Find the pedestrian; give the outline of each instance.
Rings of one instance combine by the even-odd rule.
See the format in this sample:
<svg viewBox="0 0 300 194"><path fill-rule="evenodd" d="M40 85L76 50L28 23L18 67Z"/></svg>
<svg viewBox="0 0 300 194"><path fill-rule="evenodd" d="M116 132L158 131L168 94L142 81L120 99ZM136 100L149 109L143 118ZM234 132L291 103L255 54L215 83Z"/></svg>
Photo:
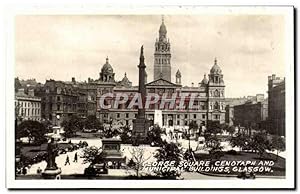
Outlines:
<svg viewBox="0 0 300 194"><path fill-rule="evenodd" d="M77 163L78 162L78 158L77 151L74 156L74 161L72 161Z"/></svg>
<svg viewBox="0 0 300 194"><path fill-rule="evenodd" d="M69 157L68 154L65 162L65 165L68 164L70 165Z"/></svg>

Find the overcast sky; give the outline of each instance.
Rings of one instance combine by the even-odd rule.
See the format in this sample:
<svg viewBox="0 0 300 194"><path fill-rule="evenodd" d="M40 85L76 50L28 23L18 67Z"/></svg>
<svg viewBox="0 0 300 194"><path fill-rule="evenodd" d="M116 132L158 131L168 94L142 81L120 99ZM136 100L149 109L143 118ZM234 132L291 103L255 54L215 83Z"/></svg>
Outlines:
<svg viewBox="0 0 300 194"><path fill-rule="evenodd" d="M46 79L52 79L68 81L73 77L80 81L86 80L90 77L98 80L100 71L107 55L114 70L116 80L121 80L126 72L129 79L136 85L138 80L139 48L144 44L145 59L149 81L153 81L153 63L154 45L162 19L160 15L146 16L96 16L16 16L15 21L15 27L16 75L21 79L36 78L39 82L44 83ZM195 85L202 80L204 73L208 74L216 57L224 75L226 97L238 97L262 93L266 95L268 75L275 74L281 77L285 76L284 52L285 46L284 17L279 15L266 15L262 16L248 15L165 15L165 24L168 30L167 35L171 43L171 53L172 79L174 83L176 70L180 69L182 76L182 84L190 86L193 81Z"/></svg>

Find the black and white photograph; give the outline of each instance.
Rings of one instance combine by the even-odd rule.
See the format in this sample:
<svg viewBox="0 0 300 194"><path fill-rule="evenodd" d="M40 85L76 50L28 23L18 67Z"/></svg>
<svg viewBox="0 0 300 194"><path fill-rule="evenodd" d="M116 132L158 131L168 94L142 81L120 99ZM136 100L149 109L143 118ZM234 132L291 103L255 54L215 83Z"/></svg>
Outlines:
<svg viewBox="0 0 300 194"><path fill-rule="evenodd" d="M116 9L66 12L62 9L52 12L40 10L16 11L11 18L11 51L8 70L6 134L7 144L7 182L9 188L164 188L215 189L219 188L236 189L294 189L295 171L294 73L293 19L295 9L291 6L233 7L199 7L180 7Z"/></svg>

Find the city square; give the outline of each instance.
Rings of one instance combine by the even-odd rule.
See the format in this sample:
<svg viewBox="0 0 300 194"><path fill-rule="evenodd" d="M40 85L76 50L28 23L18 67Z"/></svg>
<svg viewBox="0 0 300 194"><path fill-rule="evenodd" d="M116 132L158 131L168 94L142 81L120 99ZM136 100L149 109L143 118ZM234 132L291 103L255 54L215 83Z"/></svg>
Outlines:
<svg viewBox="0 0 300 194"><path fill-rule="evenodd" d="M181 180L264 179L284 179L286 170L285 119L285 78L277 77L270 68L264 75L265 82L253 83L255 90L260 85L267 85L266 95L260 92L266 88L259 87L259 93L241 97L234 95L227 97L227 91L239 92L242 88L233 88L229 83L235 73L225 74L229 68L222 64L225 58L219 59L215 56L210 56L209 65L205 65L206 72L196 75L198 81L187 86L183 79L189 79L189 75L183 75L179 68L174 71L172 59L178 57L171 52L171 45L176 45L176 39L172 40L167 35L167 19L162 15L157 37L154 43L153 64L146 64L149 46L135 45L140 50L132 54L138 63L132 67L122 69L110 63L110 59L118 56L106 57L96 78L79 81L74 77L69 81L46 78L44 83L37 82L35 78L27 79L15 78L15 176L16 180L37 179L156 179ZM131 69L138 82L131 82L126 71L122 80L117 81L117 72ZM145 168L146 164L153 168L158 164L165 165L167 170ZM183 168L177 167L183 163L190 164ZM150 71L154 80L147 78ZM167 16L168 19L172 20L172 16Z"/></svg>

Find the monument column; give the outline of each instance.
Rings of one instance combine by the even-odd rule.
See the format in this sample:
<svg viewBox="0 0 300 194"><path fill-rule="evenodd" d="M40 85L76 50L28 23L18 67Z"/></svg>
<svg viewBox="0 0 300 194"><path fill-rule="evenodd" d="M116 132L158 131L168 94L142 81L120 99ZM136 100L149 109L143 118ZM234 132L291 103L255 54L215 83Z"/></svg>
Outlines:
<svg viewBox="0 0 300 194"><path fill-rule="evenodd" d="M145 104L146 96L145 77L145 70L146 66L144 62L144 59L143 46L141 47L140 58L140 62L138 66L139 70L139 84L138 91L141 97L142 101L142 108L138 108L138 113L137 117L133 122L132 141L133 146L137 146L140 144L144 143L149 143L151 142L147 142L147 134L150 126L150 122L145 118Z"/></svg>

